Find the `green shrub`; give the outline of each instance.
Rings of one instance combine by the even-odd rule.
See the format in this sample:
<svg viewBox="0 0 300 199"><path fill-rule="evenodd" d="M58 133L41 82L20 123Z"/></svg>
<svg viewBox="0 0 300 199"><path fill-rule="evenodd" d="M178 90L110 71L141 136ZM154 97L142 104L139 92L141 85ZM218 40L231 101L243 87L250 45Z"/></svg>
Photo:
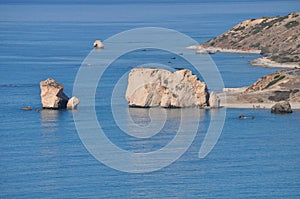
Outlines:
<svg viewBox="0 0 300 199"><path fill-rule="evenodd" d="M279 73L278 75L274 76L274 79L276 79L280 77Z"/></svg>
<svg viewBox="0 0 300 199"><path fill-rule="evenodd" d="M284 25L287 29L290 29L291 28L299 25L299 22L295 21L292 21L288 22L288 23Z"/></svg>
<svg viewBox="0 0 300 199"><path fill-rule="evenodd" d="M239 27L233 30L236 30L234 31L244 30L245 28L245 26L240 26L242 27Z"/></svg>
<svg viewBox="0 0 300 199"><path fill-rule="evenodd" d="M258 42L249 46L255 48L260 46L260 42Z"/></svg>
<svg viewBox="0 0 300 199"><path fill-rule="evenodd" d="M260 27L258 27L254 29L252 33L252 34L256 34L262 31L262 28Z"/></svg>
<svg viewBox="0 0 300 199"><path fill-rule="evenodd" d="M289 62L294 62L294 59L292 59L294 58L284 57L280 59L280 62L284 63Z"/></svg>
<svg viewBox="0 0 300 199"><path fill-rule="evenodd" d="M272 61L276 61L279 57L278 55L273 55L271 58Z"/></svg>
<svg viewBox="0 0 300 199"><path fill-rule="evenodd" d="M280 76L282 75L278 75L278 77L270 82L265 88L266 89L275 84L279 81L285 78L285 75Z"/></svg>

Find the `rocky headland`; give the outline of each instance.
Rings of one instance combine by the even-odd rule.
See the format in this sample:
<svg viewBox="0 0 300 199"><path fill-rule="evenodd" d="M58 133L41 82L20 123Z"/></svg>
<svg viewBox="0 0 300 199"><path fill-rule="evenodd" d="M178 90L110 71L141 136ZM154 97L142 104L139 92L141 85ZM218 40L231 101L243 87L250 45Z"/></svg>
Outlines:
<svg viewBox="0 0 300 199"><path fill-rule="evenodd" d="M262 17L258 19L252 19L246 20L238 24L226 32L200 45L187 47L189 49L193 49L197 51L197 53L210 53L210 54L218 52L243 53L261 53L264 57L252 61L251 64L254 65L268 67L290 67L288 68L300 67L300 12L295 12L285 16L267 17Z"/></svg>
<svg viewBox="0 0 300 199"><path fill-rule="evenodd" d="M221 99L221 105L230 108L269 108L276 103L279 102L285 101L290 103L294 109L300 109L300 69L286 69L265 76L261 78L249 87L237 88L228 88L223 90L225 91L217 94Z"/></svg>
<svg viewBox="0 0 300 199"><path fill-rule="evenodd" d="M136 68L131 70L129 74L128 81L128 86L126 92L126 98L128 102L129 106L134 107L158 107L156 106L167 108L179 108L196 106L198 107L205 108L209 106L209 102L213 103L212 104L212 108L217 108L219 105L219 99L215 94L211 95L211 99L208 97L210 96L207 89L206 83L199 80L196 75L192 74L191 70L184 69L173 72L166 70L162 69L150 68Z"/></svg>

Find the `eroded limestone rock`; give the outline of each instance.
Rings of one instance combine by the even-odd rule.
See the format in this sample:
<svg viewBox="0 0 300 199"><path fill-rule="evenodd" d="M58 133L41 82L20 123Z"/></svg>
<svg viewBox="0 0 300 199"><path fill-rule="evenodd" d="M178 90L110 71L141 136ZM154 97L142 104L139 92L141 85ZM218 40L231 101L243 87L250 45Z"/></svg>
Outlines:
<svg viewBox="0 0 300 199"><path fill-rule="evenodd" d="M56 109L62 109L66 108L67 103L69 99L68 97L63 91L64 88L63 85L55 81L54 79L48 78L47 80L40 82L41 96L42 106L43 108Z"/></svg>
<svg viewBox="0 0 300 199"><path fill-rule="evenodd" d="M193 106L206 107L208 104L207 100L208 98L208 94L206 84L198 79L197 76L193 75L191 71L186 69L173 72L166 70L162 69L146 68L136 68L131 70L128 80L128 85L126 93L126 98L128 102L129 106L144 107L150 107L159 106L168 108L175 107L179 108L184 107L189 107Z"/></svg>
<svg viewBox="0 0 300 199"><path fill-rule="evenodd" d="M73 96L73 97L69 99L67 105L67 109L71 110L76 109L77 109L77 107L80 102L80 101L77 97Z"/></svg>
<svg viewBox="0 0 300 199"><path fill-rule="evenodd" d="M209 104L210 108L219 108L220 106L220 100L218 96L213 92L211 94L210 92L209 100Z"/></svg>

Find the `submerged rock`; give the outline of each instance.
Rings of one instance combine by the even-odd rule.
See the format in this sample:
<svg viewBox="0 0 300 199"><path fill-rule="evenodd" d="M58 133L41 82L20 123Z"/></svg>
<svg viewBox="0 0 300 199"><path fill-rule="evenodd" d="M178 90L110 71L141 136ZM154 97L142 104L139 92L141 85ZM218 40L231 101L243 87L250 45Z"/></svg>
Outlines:
<svg viewBox="0 0 300 199"><path fill-rule="evenodd" d="M22 108L22 110L31 111L32 109L32 107L28 106L26 106Z"/></svg>
<svg viewBox="0 0 300 199"><path fill-rule="evenodd" d="M188 107L195 106L204 107L208 106L208 94L206 84L198 79L197 76L193 75L191 71L185 69L174 72L162 69L146 68L136 68L131 70L128 80L128 85L126 93L126 98L128 102L129 106L142 107L150 107L159 106L169 108L173 107L175 108Z"/></svg>
<svg viewBox="0 0 300 199"><path fill-rule="evenodd" d="M240 119L244 119L246 117L242 114L237 117Z"/></svg>
<svg viewBox="0 0 300 199"><path fill-rule="evenodd" d="M285 102L280 102L275 104L275 105L271 107L271 113L280 114L288 113L292 113L292 111L290 103L287 101L283 101Z"/></svg>
<svg viewBox="0 0 300 199"><path fill-rule="evenodd" d="M73 96L73 97L69 99L67 105L67 109L73 110L71 109L76 109L78 105L80 102L80 101L77 97Z"/></svg>
<svg viewBox="0 0 300 199"><path fill-rule="evenodd" d="M64 88L63 85L55 81L54 79L48 78L47 80L40 82L41 96L42 106L43 108L54 109L65 109L68 101L69 99L68 97L63 91Z"/></svg>
<svg viewBox="0 0 300 199"><path fill-rule="evenodd" d="M251 119L252 120L256 118L253 116L246 116L242 114L237 117L240 119Z"/></svg>

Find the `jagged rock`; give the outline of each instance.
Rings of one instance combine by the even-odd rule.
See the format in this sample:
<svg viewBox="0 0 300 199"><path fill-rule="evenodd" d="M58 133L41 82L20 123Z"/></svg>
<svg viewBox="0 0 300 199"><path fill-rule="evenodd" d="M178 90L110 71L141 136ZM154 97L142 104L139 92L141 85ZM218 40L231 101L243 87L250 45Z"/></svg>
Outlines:
<svg viewBox="0 0 300 199"><path fill-rule="evenodd" d="M47 80L40 82L41 96L42 106L43 108L56 109L62 109L66 108L67 103L69 98L67 96L63 91L63 85L50 78L47 79Z"/></svg>
<svg viewBox="0 0 300 199"><path fill-rule="evenodd" d="M205 83L200 81L191 71L185 69L174 72L162 69L144 68L136 68L131 70L128 80L128 85L126 93L126 98L128 102L129 106L144 107L152 107L156 106L167 107L188 107L193 106L206 107L208 104L207 100L208 96L207 88Z"/></svg>
<svg viewBox="0 0 300 199"><path fill-rule="evenodd" d="M76 109L78 105L80 102L80 101L77 97L73 96L73 97L69 99L67 105L67 109L72 109L70 110Z"/></svg>
<svg viewBox="0 0 300 199"><path fill-rule="evenodd" d="M220 106L220 100L218 96L213 92L212 92L209 97L209 104L210 108L219 108Z"/></svg>
<svg viewBox="0 0 300 199"><path fill-rule="evenodd" d="M271 113L279 114L288 113L292 113L292 111L290 103L287 101L283 101L285 102L280 102L275 104L275 105L271 107Z"/></svg>
<svg viewBox="0 0 300 199"><path fill-rule="evenodd" d="M94 48L104 48L104 44L99 40L95 40L94 45L93 43Z"/></svg>

